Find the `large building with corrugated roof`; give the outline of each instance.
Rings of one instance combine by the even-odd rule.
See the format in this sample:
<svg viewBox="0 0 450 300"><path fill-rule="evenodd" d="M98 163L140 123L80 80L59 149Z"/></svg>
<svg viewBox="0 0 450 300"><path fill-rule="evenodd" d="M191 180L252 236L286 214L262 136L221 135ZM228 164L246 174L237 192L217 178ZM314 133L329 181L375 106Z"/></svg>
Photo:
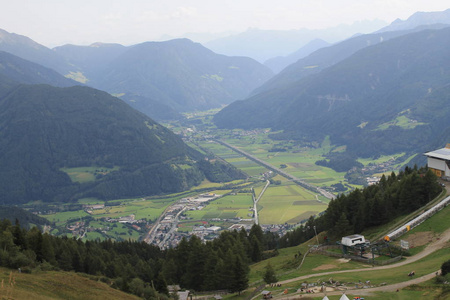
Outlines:
<svg viewBox="0 0 450 300"><path fill-rule="evenodd" d="M445 148L440 149L433 151L425 153L427 157L427 162L428 168L432 170L438 177L450 177L450 144L447 144Z"/></svg>

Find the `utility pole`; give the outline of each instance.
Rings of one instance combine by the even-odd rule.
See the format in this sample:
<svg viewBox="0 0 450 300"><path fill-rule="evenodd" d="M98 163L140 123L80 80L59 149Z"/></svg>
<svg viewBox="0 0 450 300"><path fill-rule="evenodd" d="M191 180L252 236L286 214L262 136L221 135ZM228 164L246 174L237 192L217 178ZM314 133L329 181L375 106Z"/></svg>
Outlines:
<svg viewBox="0 0 450 300"><path fill-rule="evenodd" d="M319 242L316 229L316 228L315 224L313 227L315 232L316 240L317 241L317 245L319 245Z"/></svg>

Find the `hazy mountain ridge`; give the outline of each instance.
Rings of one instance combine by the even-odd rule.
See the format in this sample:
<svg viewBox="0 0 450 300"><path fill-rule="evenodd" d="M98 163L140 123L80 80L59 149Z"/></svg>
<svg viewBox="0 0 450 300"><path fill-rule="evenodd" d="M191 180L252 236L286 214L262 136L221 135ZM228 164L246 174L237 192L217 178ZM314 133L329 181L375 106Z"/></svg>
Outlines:
<svg viewBox="0 0 450 300"><path fill-rule="evenodd" d="M427 30L398 37L373 46L364 48L348 58L326 69L315 75L303 78L283 87L258 94L247 100L236 102L219 112L214 119L218 126L251 128L260 127L270 127L284 130L294 136L309 135L319 137L330 134L335 142L351 145L350 149L364 155L373 154L372 148L381 153L411 150L432 141L436 136L438 128L435 124L442 123L445 119L421 117L414 108L419 103L427 107L427 102L423 100L429 94L447 85L450 81L450 55L447 50L450 45L450 28L439 30ZM406 109L408 119L424 124L406 130L397 126L391 126L379 131L379 126L396 118ZM448 109L448 103L440 102L443 106L439 109Z"/></svg>
<svg viewBox="0 0 450 300"><path fill-rule="evenodd" d="M264 30L255 28L251 28L244 32L215 40L205 43L205 46L217 53L233 56L245 56L250 57L262 62L274 57L288 55L296 51L314 39L322 39L330 43L334 43L350 37L358 33L368 33L377 30L387 24L383 21L378 20L368 21L354 22L352 25L343 24L330 28L313 30L304 28L296 30Z"/></svg>
<svg viewBox="0 0 450 300"><path fill-rule="evenodd" d="M104 68L121 54L127 51L128 47L118 44L95 43L89 46L65 45L53 48L52 50L62 57L72 65L76 66L83 74L87 79L88 85L90 79L97 76L101 76L101 73Z"/></svg>
<svg viewBox="0 0 450 300"><path fill-rule="evenodd" d="M286 67L291 64L309 55L319 49L329 46L331 44L320 39L316 39L311 41L307 44L301 48L290 55L272 58L264 62L264 65L270 68L276 73L278 73Z"/></svg>
<svg viewBox="0 0 450 300"><path fill-rule="evenodd" d="M10 33L4 30L0 29L0 51L4 51L15 55L26 60L33 62L54 70L63 75L70 73L71 71L76 72L76 68L70 64L50 49L40 44L25 36L13 33Z"/></svg>
<svg viewBox="0 0 450 300"><path fill-rule="evenodd" d="M44 67L38 64L26 60L6 52L0 51L0 73L9 78L15 81L26 84L47 84L60 87L66 87L76 85L80 84L79 83L64 77L55 71Z"/></svg>
<svg viewBox="0 0 450 300"><path fill-rule="evenodd" d="M436 24L450 24L450 9L444 11L430 12L416 12L405 21L398 19L393 22L389 25L377 31L378 32L405 30L413 29L420 26Z"/></svg>
<svg viewBox="0 0 450 300"><path fill-rule="evenodd" d="M133 46L111 63L104 71L101 77L92 80L91 84L96 87L116 94L131 93L156 100L166 104L177 110L182 111L197 109L207 109L217 107L247 96L249 92L264 82L272 76L272 72L266 67L249 58L241 57L229 57L215 53L197 43L192 42L186 39L179 39L166 42L149 42Z"/></svg>
<svg viewBox="0 0 450 300"><path fill-rule="evenodd" d="M161 113L166 116L173 114L172 109L183 111L216 108L235 100L244 98L254 89L270 78L273 74L270 69L249 58L243 57L232 57L216 54L200 45L185 39L181 39L164 42L149 42L127 47L117 44L107 44L97 43L87 46L64 45L51 50L26 37L1 30L0 35L0 51L4 51L55 70L65 76L87 84L93 87L102 89L114 94L129 96L133 94L149 101L133 107L143 108L143 112L154 116ZM156 112L152 111L154 100L162 103L155 106ZM166 112L164 106L170 106Z"/></svg>
<svg viewBox="0 0 450 300"><path fill-rule="evenodd" d="M279 73L270 79L264 84L252 91L251 95L253 95L273 89L281 89L305 77L319 73L323 70L336 64L352 55L365 47L372 46L403 35L428 29L439 29L447 27L447 25L437 24L432 25L422 26L411 30L403 31L392 31L372 34L360 35L327 47L321 48L307 56L288 66Z"/></svg>

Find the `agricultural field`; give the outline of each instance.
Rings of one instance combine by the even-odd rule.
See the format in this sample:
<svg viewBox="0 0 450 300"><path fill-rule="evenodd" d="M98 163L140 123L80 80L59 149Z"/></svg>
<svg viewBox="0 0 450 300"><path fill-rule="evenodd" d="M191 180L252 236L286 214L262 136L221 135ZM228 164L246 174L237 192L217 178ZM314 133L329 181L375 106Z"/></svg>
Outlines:
<svg viewBox="0 0 450 300"><path fill-rule="evenodd" d="M324 197L320 197L321 201L317 199L315 194L289 181L285 181L280 185L270 185L258 203L259 220L261 224L282 224L286 223L291 224L296 224L307 219L312 215L315 215L327 209L327 204Z"/></svg>
<svg viewBox="0 0 450 300"><path fill-rule="evenodd" d="M238 153L224 146L217 143L200 141L198 144L202 149L206 149L222 159L226 161L239 169L243 171L251 177L255 176L258 177L259 175L268 171L266 168L250 160Z"/></svg>
<svg viewBox="0 0 450 300"><path fill-rule="evenodd" d="M138 240L146 231L146 226L147 222L153 222L160 216L167 207L179 199L183 197L184 194L175 194L160 198L142 199L121 199L105 202L95 198L85 198L79 200L79 208L82 205L104 205L104 207L99 209L94 209L88 208L70 211L59 211L40 215L55 223L55 227L51 230L51 234L73 236L72 231L76 232L76 236L83 236L83 239L91 240L96 238L103 239L110 238L114 240ZM117 222L108 222L107 219L117 219L127 217L133 215L135 220L139 221L135 227L130 224L125 224Z"/></svg>
<svg viewBox="0 0 450 300"><path fill-rule="evenodd" d="M245 219L251 218L251 213L248 209L253 207L253 202L251 193L239 193L235 195L228 195L220 198L216 200L212 201L201 210L192 211L188 211L184 214L191 220L208 220L217 218L224 219L238 218L239 217Z"/></svg>
<svg viewBox="0 0 450 300"><path fill-rule="evenodd" d="M254 135L246 135L238 136L239 130L234 130L230 133L221 135L221 139L230 144L278 168L282 168L286 172L304 180L308 183L320 187L328 187L333 184L346 182L345 176L345 172L338 172L326 167L315 165L316 161L323 159L323 155L328 153L333 150L327 137L320 145L315 145L319 148L313 147L302 147L290 141L273 141L268 138L269 130L256 131ZM247 159L241 155L224 146L215 143L203 142L201 146L231 163L246 173L250 176L258 175L267 171L265 168ZM341 146L336 152L343 151Z"/></svg>
<svg viewBox="0 0 450 300"><path fill-rule="evenodd" d="M159 200L140 200L127 201L123 201L120 205L114 206L105 206L105 208L93 210L91 214L95 219L104 218L117 218L131 215L135 215L135 220L144 219L151 221L156 220L166 207L172 203L171 201L165 201L165 199Z"/></svg>

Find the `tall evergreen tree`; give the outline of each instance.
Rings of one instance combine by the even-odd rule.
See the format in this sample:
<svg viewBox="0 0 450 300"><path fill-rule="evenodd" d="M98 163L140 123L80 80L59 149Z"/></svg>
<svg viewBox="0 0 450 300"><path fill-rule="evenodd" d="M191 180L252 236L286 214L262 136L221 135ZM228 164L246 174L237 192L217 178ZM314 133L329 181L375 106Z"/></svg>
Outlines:
<svg viewBox="0 0 450 300"><path fill-rule="evenodd" d="M233 272L231 287L230 291L233 292L238 292L240 296L240 292L244 290L248 287L248 275L249 269L248 267L242 260L239 256L237 256L234 263L232 268Z"/></svg>
<svg viewBox="0 0 450 300"><path fill-rule="evenodd" d="M264 281L268 284L276 283L278 280L277 278L274 270L269 261L265 269L265 272L263 278Z"/></svg>

